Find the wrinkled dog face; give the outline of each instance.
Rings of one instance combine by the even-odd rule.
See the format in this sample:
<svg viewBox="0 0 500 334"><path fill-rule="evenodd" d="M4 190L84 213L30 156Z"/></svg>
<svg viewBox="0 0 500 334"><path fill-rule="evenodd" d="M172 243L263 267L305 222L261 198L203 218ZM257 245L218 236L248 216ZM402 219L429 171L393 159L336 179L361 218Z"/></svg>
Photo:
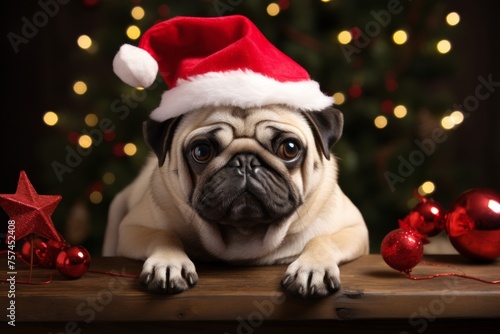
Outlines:
<svg viewBox="0 0 500 334"><path fill-rule="evenodd" d="M323 168L324 158L330 159L329 147L340 137L343 116L333 108L326 111L304 113L281 106L275 105L261 108L244 109L232 107L209 107L196 110L177 119L162 123L148 121L145 126L146 139L159 158L165 185L171 193L182 193L183 200L201 218L207 227L202 234L219 235L221 244L262 240L274 240L273 235L280 234L289 227L290 218L320 184L327 173L336 175L336 170ZM245 231L245 238L234 239L234 233Z"/></svg>
<svg viewBox="0 0 500 334"><path fill-rule="evenodd" d="M277 223L290 216L302 202L300 191L302 184L295 184L291 175L300 173L300 168L306 153L306 138L297 128L280 120L274 120L270 115L269 110L246 111L239 109L233 109L222 118L217 115L187 136L184 143L184 157L187 162L194 181L194 187L191 205L206 222L239 227L248 227L253 225Z"/></svg>

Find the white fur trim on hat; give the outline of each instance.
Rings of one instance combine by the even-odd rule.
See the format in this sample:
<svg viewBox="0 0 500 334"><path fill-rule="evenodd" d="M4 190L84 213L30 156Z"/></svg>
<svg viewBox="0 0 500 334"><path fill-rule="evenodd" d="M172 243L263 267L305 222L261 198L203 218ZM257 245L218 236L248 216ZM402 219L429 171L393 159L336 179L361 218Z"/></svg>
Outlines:
<svg viewBox="0 0 500 334"><path fill-rule="evenodd" d="M113 61L113 69L116 75L124 82L133 87L141 87L146 88L152 85L158 73L158 64L154 58L145 50L128 44L124 44L120 48Z"/></svg>
<svg viewBox="0 0 500 334"><path fill-rule="evenodd" d="M150 118L157 121L162 121L204 106L235 106L243 108L258 107L274 104L282 104L305 111L319 111L332 105L334 101L333 97L325 95L320 91L319 84L314 80L280 82L264 75L247 70L237 70L225 72L211 72L186 79L179 79L175 87L163 93L160 105L150 114Z"/></svg>

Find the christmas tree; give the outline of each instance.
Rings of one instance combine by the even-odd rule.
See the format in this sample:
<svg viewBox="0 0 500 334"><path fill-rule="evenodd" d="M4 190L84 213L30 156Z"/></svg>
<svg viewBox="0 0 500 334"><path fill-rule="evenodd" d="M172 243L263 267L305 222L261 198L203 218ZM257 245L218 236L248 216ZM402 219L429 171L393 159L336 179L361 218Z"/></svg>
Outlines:
<svg viewBox="0 0 500 334"><path fill-rule="evenodd" d="M6 107L2 115L2 149L3 165L0 193L14 193L19 171L25 169L40 194L61 194L63 199L53 214L54 225L70 243L83 245L93 254L100 253L110 202L138 173L149 151L142 137L142 123L159 103L161 94L167 88L160 78L151 88L141 90L124 85L114 74L111 66L114 55L123 43L137 44L142 33L156 22L176 16L213 16L242 14L253 20L270 41L309 71L312 78L321 84L322 90L334 96L338 108L343 111L345 123L343 136L333 149L339 160L341 187L363 213L371 234L371 252L377 252L382 238L417 202L413 193L431 196L447 205L462 191L472 187L500 188L498 89L498 47L492 41L498 40L498 31L489 28L493 21L493 0L479 5L471 3L458 5L442 1L377 1L314 0L246 1L242 0L156 1L43 0L29 4L4 4L4 52L8 60ZM471 52L467 43L476 42L477 51ZM459 84L465 78L470 81Z"/></svg>

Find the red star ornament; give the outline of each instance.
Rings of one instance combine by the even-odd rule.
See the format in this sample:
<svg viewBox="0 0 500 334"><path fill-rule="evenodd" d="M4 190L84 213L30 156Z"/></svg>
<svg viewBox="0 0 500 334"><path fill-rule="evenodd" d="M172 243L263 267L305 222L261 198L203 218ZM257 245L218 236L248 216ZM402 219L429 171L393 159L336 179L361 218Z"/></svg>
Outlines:
<svg viewBox="0 0 500 334"><path fill-rule="evenodd" d="M29 180L25 172L21 171L16 192L15 194L0 194L0 206L2 206L12 220L16 221L15 228L15 233L16 240L21 239L31 233L41 236L53 241L62 242L61 238L54 226L51 217L53 212L62 198L60 195L38 195Z"/></svg>

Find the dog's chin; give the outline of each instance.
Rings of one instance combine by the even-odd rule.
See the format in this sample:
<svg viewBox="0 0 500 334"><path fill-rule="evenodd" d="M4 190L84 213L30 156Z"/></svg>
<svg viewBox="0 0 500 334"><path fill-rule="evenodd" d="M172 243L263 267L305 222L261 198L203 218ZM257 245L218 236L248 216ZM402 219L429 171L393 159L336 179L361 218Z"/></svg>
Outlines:
<svg viewBox="0 0 500 334"><path fill-rule="evenodd" d="M293 204L285 212L281 208L269 205L269 198L261 199L254 195L245 192L231 201L203 208L199 207L196 211L204 223L199 226L201 239L207 250L218 259L236 262L240 261L245 262L265 255L268 250L278 246L286 233L288 219L296 209Z"/></svg>
<svg viewBox="0 0 500 334"><path fill-rule="evenodd" d="M214 223L222 225L226 225L243 228L259 225L267 225L273 223L274 219L268 214L262 202L253 195L249 193L244 193L239 196L232 202L227 211L220 220Z"/></svg>
<svg viewBox="0 0 500 334"><path fill-rule="evenodd" d="M218 231L222 240L226 245L237 244L243 245L255 242L262 242L271 227L278 228L283 221L290 216L291 212L284 213L282 212L277 212L271 208L267 207L264 203L265 199L259 199L255 196L249 193L245 192L233 200L227 207L221 206L216 206L206 210L199 211L198 214L202 217L206 224L210 224L212 231ZM216 220L212 217L218 217Z"/></svg>
<svg viewBox="0 0 500 334"><path fill-rule="evenodd" d="M277 246L280 242L274 241L277 231L282 230L287 219L276 220L272 220L267 217L253 218L245 218L233 219L228 217L218 222L205 222L206 231L212 231L207 235L211 236L209 240L205 240L206 244L216 257L223 260L229 260L234 263L245 263L249 260L251 260L266 254L267 250ZM216 246L216 248L210 248Z"/></svg>

